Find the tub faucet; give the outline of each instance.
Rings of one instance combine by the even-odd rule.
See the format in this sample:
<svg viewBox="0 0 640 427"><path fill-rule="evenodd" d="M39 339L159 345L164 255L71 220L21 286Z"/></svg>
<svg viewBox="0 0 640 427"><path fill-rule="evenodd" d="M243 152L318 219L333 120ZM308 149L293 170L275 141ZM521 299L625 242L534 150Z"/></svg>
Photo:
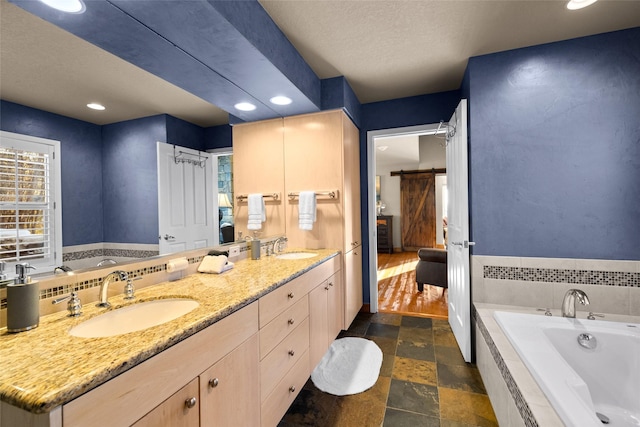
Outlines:
<svg viewBox="0 0 640 427"><path fill-rule="evenodd" d="M107 308L111 306L111 305L108 301L107 293L109 284L114 277L118 277L122 282L128 282L128 275L125 271L119 270L110 273L103 279L100 290L100 300L97 306L100 307Z"/></svg>
<svg viewBox="0 0 640 427"><path fill-rule="evenodd" d="M566 292L563 300L562 307L562 317L575 318L576 316L576 299L583 305L587 305L590 303L586 293L581 290L577 289L571 289Z"/></svg>

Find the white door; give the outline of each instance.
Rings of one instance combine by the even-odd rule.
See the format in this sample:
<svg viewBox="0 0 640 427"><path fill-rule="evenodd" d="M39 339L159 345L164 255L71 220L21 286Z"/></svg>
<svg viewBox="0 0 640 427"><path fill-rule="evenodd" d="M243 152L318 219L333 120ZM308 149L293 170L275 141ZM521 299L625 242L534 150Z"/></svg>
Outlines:
<svg viewBox="0 0 640 427"><path fill-rule="evenodd" d="M158 162L159 252L162 255L182 251L215 246L219 244L218 231L218 225L217 200L213 197L217 190L213 174L213 160L209 154L185 148L157 142ZM203 161L204 168L199 164ZM180 158L188 161L181 162ZM178 154L178 161L174 160Z"/></svg>
<svg viewBox="0 0 640 427"><path fill-rule="evenodd" d="M470 278L469 249L468 179L467 142L467 100L462 99L450 121L448 131L454 135L447 137L446 155L448 198L447 218L448 222L448 297L449 304L448 311L448 319L465 361L471 362Z"/></svg>

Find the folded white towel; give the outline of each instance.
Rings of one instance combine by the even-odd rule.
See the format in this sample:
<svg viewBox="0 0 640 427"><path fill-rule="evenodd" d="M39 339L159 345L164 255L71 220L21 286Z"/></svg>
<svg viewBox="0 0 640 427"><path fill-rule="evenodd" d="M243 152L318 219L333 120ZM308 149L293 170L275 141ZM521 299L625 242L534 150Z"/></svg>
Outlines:
<svg viewBox="0 0 640 427"><path fill-rule="evenodd" d="M259 230L262 228L262 224L266 219L266 212L264 200L262 194L248 194L248 223L247 228L250 230Z"/></svg>
<svg viewBox="0 0 640 427"><path fill-rule="evenodd" d="M315 192L311 191L303 191L299 193L299 228L302 230L313 230L313 224L316 220L316 196Z"/></svg>
<svg viewBox="0 0 640 427"><path fill-rule="evenodd" d="M198 267L198 272L205 273L212 273L219 274L232 268L233 268L234 264L228 261L228 258L224 255L220 255L218 256L205 256Z"/></svg>

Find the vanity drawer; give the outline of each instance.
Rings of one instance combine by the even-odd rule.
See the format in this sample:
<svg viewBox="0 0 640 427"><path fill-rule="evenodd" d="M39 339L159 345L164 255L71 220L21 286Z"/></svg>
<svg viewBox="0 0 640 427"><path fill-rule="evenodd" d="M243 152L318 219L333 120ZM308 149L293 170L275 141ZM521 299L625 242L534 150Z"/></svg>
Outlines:
<svg viewBox="0 0 640 427"><path fill-rule="evenodd" d="M262 403L261 408L261 427L271 427L276 426L289 408L309 377L310 368L309 365L309 354L307 350L295 364L293 367L277 385L274 389Z"/></svg>
<svg viewBox="0 0 640 427"><path fill-rule="evenodd" d="M260 359L262 359L291 332L309 315L309 307L308 298L303 298L273 320L260 330Z"/></svg>
<svg viewBox="0 0 640 427"><path fill-rule="evenodd" d="M309 348L309 319L307 317L279 344L260 362L261 382L261 393L263 401L273 389L277 383L292 367Z"/></svg>
<svg viewBox="0 0 640 427"><path fill-rule="evenodd" d="M307 295L314 288L332 275L341 268L340 257L335 256L300 276L294 279L264 296L259 299L259 327L262 328L277 316Z"/></svg>

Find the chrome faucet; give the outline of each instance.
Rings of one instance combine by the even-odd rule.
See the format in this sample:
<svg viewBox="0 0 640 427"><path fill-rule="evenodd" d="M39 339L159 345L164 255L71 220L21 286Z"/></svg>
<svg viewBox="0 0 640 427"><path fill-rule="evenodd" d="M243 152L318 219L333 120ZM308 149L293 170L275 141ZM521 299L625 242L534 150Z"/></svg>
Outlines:
<svg viewBox="0 0 640 427"><path fill-rule="evenodd" d="M280 245L285 241L285 237L283 236L281 236L274 240L273 245L272 251L272 255L275 256L280 252Z"/></svg>
<svg viewBox="0 0 640 427"><path fill-rule="evenodd" d="M128 282L128 275L125 271L119 270L110 273L103 279L100 290L100 298L99 302L96 306L107 308L112 305L108 302L108 287L111 281L114 277L118 277L122 282Z"/></svg>
<svg viewBox="0 0 640 427"><path fill-rule="evenodd" d="M563 300L562 307L562 317L575 318L576 316L576 300L580 302L583 305L587 305L590 303L586 293L581 290L577 289L571 289L566 292Z"/></svg>

